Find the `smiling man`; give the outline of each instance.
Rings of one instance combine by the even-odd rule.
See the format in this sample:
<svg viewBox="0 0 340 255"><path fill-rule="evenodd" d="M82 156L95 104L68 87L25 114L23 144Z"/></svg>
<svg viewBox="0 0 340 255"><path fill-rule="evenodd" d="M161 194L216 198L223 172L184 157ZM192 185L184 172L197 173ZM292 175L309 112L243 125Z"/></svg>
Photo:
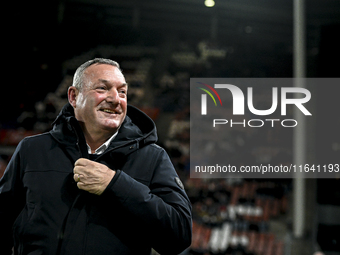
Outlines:
<svg viewBox="0 0 340 255"><path fill-rule="evenodd" d="M74 109L76 119L78 120L83 130L87 142L90 146L93 152L98 146L98 145L103 143L116 132L121 125L125 118L127 109L127 84L123 75L118 66L114 61L112 65L98 63L91 65L85 69L81 68L76 74L74 81L74 86L71 86L68 91L69 101ZM82 74L83 72L82 78L77 76ZM84 82L85 86L81 86Z"/></svg>
<svg viewBox="0 0 340 255"><path fill-rule="evenodd" d="M0 254L11 254L13 248L15 254L150 254L152 248L162 254L178 254L191 244L191 205L182 185L168 156L164 150L155 144L157 137L155 124L149 117L136 108L127 105L127 94L128 86L118 64L109 59L94 59L85 63L78 68L75 74L73 84L68 91L69 104L65 105L54 123L53 130L41 135L26 138L20 142L0 182L0 217L1 221L0 242Z"/></svg>

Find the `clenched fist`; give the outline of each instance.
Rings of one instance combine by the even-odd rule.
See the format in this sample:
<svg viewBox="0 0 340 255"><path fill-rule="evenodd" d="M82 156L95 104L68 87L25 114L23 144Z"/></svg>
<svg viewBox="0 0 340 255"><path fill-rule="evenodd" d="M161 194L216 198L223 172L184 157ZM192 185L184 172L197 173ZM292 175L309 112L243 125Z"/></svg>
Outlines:
<svg viewBox="0 0 340 255"><path fill-rule="evenodd" d="M79 158L75 163L74 171L74 179L77 183L78 188L93 194L100 195L102 194L114 176L115 172L106 166L100 163L83 158Z"/></svg>

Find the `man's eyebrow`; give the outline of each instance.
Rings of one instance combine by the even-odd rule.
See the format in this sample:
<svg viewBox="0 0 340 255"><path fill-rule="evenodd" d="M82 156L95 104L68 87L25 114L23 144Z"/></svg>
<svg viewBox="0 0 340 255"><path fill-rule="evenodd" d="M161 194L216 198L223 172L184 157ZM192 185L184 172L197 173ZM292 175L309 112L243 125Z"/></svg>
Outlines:
<svg viewBox="0 0 340 255"><path fill-rule="evenodd" d="M103 79L98 79L98 81L106 84L111 83L110 81ZM128 83L123 83L119 86L123 86L128 87Z"/></svg>

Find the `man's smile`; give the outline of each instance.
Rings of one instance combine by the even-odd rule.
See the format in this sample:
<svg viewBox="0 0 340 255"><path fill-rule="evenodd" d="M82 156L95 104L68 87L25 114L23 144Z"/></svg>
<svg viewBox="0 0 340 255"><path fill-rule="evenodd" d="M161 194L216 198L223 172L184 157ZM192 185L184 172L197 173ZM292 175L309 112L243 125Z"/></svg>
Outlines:
<svg viewBox="0 0 340 255"><path fill-rule="evenodd" d="M101 111L112 114L116 114L118 113L110 109L105 109L107 108L103 109L100 109L100 111Z"/></svg>

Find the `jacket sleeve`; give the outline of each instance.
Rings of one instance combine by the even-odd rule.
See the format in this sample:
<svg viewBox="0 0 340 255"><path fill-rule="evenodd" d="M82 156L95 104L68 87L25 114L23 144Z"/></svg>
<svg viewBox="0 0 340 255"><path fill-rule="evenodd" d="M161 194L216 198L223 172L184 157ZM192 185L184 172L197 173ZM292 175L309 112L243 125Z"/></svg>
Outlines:
<svg viewBox="0 0 340 255"><path fill-rule="evenodd" d="M187 196L172 164L166 152L161 148L155 163L155 167L151 183L149 186L143 184L135 180L123 171L118 171L116 178L113 179L103 194L107 196L113 196L116 201L133 217L142 225L139 226L147 228L148 238L150 240L152 248L161 254L178 254L191 245L192 227L191 205ZM141 164L141 169L143 168L143 164Z"/></svg>
<svg viewBox="0 0 340 255"><path fill-rule="evenodd" d="M24 198L25 199L21 182L20 171L20 157L19 153L22 143L20 143L17 148L10 161L7 167L3 176L0 181L0 223L1 227L0 236L0 254L12 254L13 241L12 228L14 222L20 212L24 206L25 202Z"/></svg>

